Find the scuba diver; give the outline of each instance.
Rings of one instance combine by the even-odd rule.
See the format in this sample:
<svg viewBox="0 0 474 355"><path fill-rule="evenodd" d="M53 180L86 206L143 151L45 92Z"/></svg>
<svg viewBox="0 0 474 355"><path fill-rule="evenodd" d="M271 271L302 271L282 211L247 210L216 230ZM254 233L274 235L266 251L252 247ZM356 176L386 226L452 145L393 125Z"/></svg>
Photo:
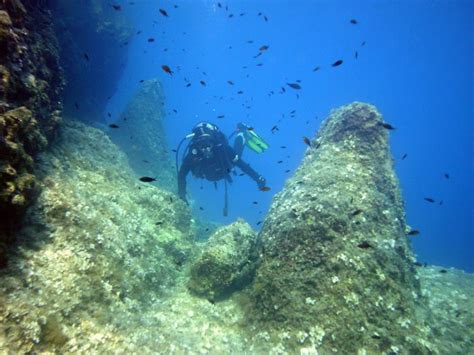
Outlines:
<svg viewBox="0 0 474 355"><path fill-rule="evenodd" d="M206 179L215 183L220 180L224 180L225 186L225 194L224 215L227 216L227 182L232 183L232 178L230 174L235 166L236 166L256 182L259 189L265 191L270 188L265 186L266 181L264 177L251 168L249 164L242 160L243 147L247 146L257 153L261 153L268 148L268 144L263 141L253 130L252 128L242 123L237 124L237 129L229 138L229 139L236 134L233 147L230 146L226 137L219 129L216 125L205 122L200 122L193 128L192 133L188 134L179 144L176 153L176 166L178 170L178 159L179 149L182 143L187 139L191 139L185 151L183 160L178 172L178 193L180 198L187 203L186 196L186 176L191 171L194 176L199 178Z"/></svg>

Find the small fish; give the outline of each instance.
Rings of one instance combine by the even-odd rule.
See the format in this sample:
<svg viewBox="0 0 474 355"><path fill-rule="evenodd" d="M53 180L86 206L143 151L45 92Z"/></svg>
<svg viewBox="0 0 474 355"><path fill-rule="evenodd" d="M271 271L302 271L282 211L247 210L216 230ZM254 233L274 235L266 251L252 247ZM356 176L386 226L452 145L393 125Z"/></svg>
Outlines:
<svg viewBox="0 0 474 355"><path fill-rule="evenodd" d="M259 203L256 201L251 202L256 205Z"/></svg>
<svg viewBox="0 0 474 355"><path fill-rule="evenodd" d="M280 146L281 149L286 149L288 147L284 146Z"/></svg>
<svg viewBox="0 0 474 355"><path fill-rule="evenodd" d="M241 91L238 91L237 94L243 94L245 92Z"/></svg>
<svg viewBox="0 0 474 355"><path fill-rule="evenodd" d="M271 129L271 131L272 135L275 131L279 131L279 129L277 125L273 126Z"/></svg>
<svg viewBox="0 0 474 355"><path fill-rule="evenodd" d="M425 197L424 200L431 203L434 203L435 201L433 198L429 197Z"/></svg>
<svg viewBox="0 0 474 355"><path fill-rule="evenodd" d="M267 22L268 21L268 17L264 15L265 16L263 16L265 21Z"/></svg>
<svg viewBox="0 0 474 355"><path fill-rule="evenodd" d="M264 192L272 190L271 189L271 188L267 186L264 186L258 189L261 191L265 191Z"/></svg>
<svg viewBox="0 0 474 355"><path fill-rule="evenodd" d="M109 124L110 129L111 128L114 128L115 129L120 127L116 124Z"/></svg>
<svg viewBox="0 0 474 355"><path fill-rule="evenodd" d="M443 204L443 200L442 199L439 203L439 205L442 205Z"/></svg>
<svg viewBox="0 0 474 355"><path fill-rule="evenodd" d="M239 16L241 17L245 15L245 13L240 13Z"/></svg>
<svg viewBox="0 0 474 355"><path fill-rule="evenodd" d="M123 8L119 5L110 5L112 6L114 10L119 11L123 10L121 9Z"/></svg>
<svg viewBox="0 0 474 355"><path fill-rule="evenodd" d="M279 164L284 163L282 162L284 161L280 160L276 162L278 163L276 164Z"/></svg>
<svg viewBox="0 0 474 355"><path fill-rule="evenodd" d="M188 87L189 87L193 84L189 83L185 86Z"/></svg>
<svg viewBox="0 0 474 355"><path fill-rule="evenodd" d="M366 42L367 41L363 41L361 44L361 48L363 46L365 46Z"/></svg>
<svg viewBox="0 0 474 355"><path fill-rule="evenodd" d="M108 117L111 117L111 113L109 112L107 113Z"/></svg>
<svg viewBox="0 0 474 355"><path fill-rule="evenodd" d="M259 49L260 52L264 52L264 51L268 50L269 46L267 45L262 45Z"/></svg>
<svg viewBox="0 0 474 355"><path fill-rule="evenodd" d="M201 205L199 208L202 212L204 209Z"/></svg>
<svg viewBox="0 0 474 355"><path fill-rule="evenodd" d="M83 55L83 56L87 62L88 60L89 62L90 58L88 54L84 52Z"/></svg>
<svg viewBox="0 0 474 355"><path fill-rule="evenodd" d="M79 110L79 105L76 101L74 104L74 105L77 110Z"/></svg>
<svg viewBox="0 0 474 355"><path fill-rule="evenodd" d="M258 221L256 224L257 226L261 224L262 222L263 221Z"/></svg>
<svg viewBox="0 0 474 355"><path fill-rule="evenodd" d="M440 273L447 273L447 270L443 269L439 270Z"/></svg>
<svg viewBox="0 0 474 355"><path fill-rule="evenodd" d="M240 173L239 176L244 176L246 174L244 173Z"/></svg>
<svg viewBox="0 0 474 355"><path fill-rule="evenodd" d="M226 82L230 85L234 85L233 81L229 80Z"/></svg>
<svg viewBox="0 0 474 355"><path fill-rule="evenodd" d="M288 173L292 170L288 169L284 171L286 172L284 173Z"/></svg>
<svg viewBox="0 0 474 355"><path fill-rule="evenodd" d="M376 339L381 339L381 337L379 335L375 334L371 336L371 338Z"/></svg>
<svg viewBox="0 0 474 355"><path fill-rule="evenodd" d="M358 57L358 51L355 51L354 56L356 60Z"/></svg>
<svg viewBox="0 0 474 355"><path fill-rule="evenodd" d="M143 79L139 81L139 83L143 83L145 81Z"/></svg>
<svg viewBox="0 0 474 355"><path fill-rule="evenodd" d="M234 17L234 14L230 14L229 13L228 18L230 18Z"/></svg>
<svg viewBox="0 0 474 355"><path fill-rule="evenodd" d="M217 6L220 8L222 8L222 4L219 2L218 1Z"/></svg>
<svg viewBox="0 0 474 355"><path fill-rule="evenodd" d="M335 61L332 65L334 67L341 66L339 65L343 64L343 60L339 60Z"/></svg>
<svg viewBox="0 0 474 355"><path fill-rule="evenodd" d="M447 173L444 173L444 177L447 179L451 178L449 177L451 176Z"/></svg>
<svg viewBox="0 0 474 355"><path fill-rule="evenodd" d="M220 115L216 117L219 118L221 119L225 117L225 115Z"/></svg>
<svg viewBox="0 0 474 355"><path fill-rule="evenodd" d="M169 74L172 75L173 73L173 72L169 66L167 65L162 65L161 67L164 72Z"/></svg>
<svg viewBox="0 0 474 355"><path fill-rule="evenodd" d="M403 160L407 157L407 153L406 153L402 156L401 160Z"/></svg>
<svg viewBox="0 0 474 355"><path fill-rule="evenodd" d="M147 41L150 43L154 42L156 40L152 37L150 37L150 39L149 37Z"/></svg>
<svg viewBox="0 0 474 355"><path fill-rule="evenodd" d="M356 19L352 19L351 18L350 23L356 25L354 24L358 24L358 21Z"/></svg>
<svg viewBox="0 0 474 355"><path fill-rule="evenodd" d="M206 85L205 81L201 80L200 79L200 83L202 86L206 86Z"/></svg>
<svg viewBox="0 0 474 355"><path fill-rule="evenodd" d="M251 44L255 42L253 40L249 40L248 39L247 43Z"/></svg>
<svg viewBox="0 0 474 355"><path fill-rule="evenodd" d="M163 16L168 17L169 17L167 12L163 9L159 9L159 11Z"/></svg>
<svg viewBox="0 0 474 355"><path fill-rule="evenodd" d="M415 236L420 234L420 231L418 230L411 230L406 234L409 236Z"/></svg>
<svg viewBox="0 0 474 355"><path fill-rule="evenodd" d="M260 63L255 66L263 66L263 63Z"/></svg>
<svg viewBox="0 0 474 355"><path fill-rule="evenodd" d="M156 178L149 177L147 176L142 176L144 177L140 177L139 180L143 182L152 182L156 181Z"/></svg>
<svg viewBox="0 0 474 355"><path fill-rule="evenodd" d="M369 242L365 241L362 242L357 245L357 246L362 249L365 249L372 248L372 246Z"/></svg>
<svg viewBox="0 0 474 355"><path fill-rule="evenodd" d="M136 35L138 35L142 33L142 31L140 30L136 32Z"/></svg>
<svg viewBox="0 0 474 355"><path fill-rule="evenodd" d="M173 109L173 112L176 114L179 112L175 109Z"/></svg>
<svg viewBox="0 0 474 355"><path fill-rule="evenodd" d="M163 221L159 221L154 224L158 226L163 224Z"/></svg>
<svg viewBox="0 0 474 355"><path fill-rule="evenodd" d="M147 160L141 160L145 163L149 163L149 161Z"/></svg>
<svg viewBox="0 0 474 355"><path fill-rule="evenodd" d="M176 4L173 5L174 8L178 8L178 5Z"/></svg>
<svg viewBox="0 0 474 355"><path fill-rule="evenodd" d="M394 130L395 128L395 127L387 123L382 122L378 123L384 128L388 130Z"/></svg>
<svg viewBox="0 0 474 355"><path fill-rule="evenodd" d="M362 209L358 209L356 210L350 214L352 215L350 216L356 216L363 212L363 211Z"/></svg>
<svg viewBox="0 0 474 355"><path fill-rule="evenodd" d="M302 89L301 88L301 86L299 84L295 83L287 83L288 86L296 90Z"/></svg>
<svg viewBox="0 0 474 355"><path fill-rule="evenodd" d="M315 72L319 70L320 70L320 66L316 66L313 70L313 72Z"/></svg>
<svg viewBox="0 0 474 355"><path fill-rule="evenodd" d="M312 146L311 143L310 139L308 137L304 136L303 138L303 142L310 147Z"/></svg>

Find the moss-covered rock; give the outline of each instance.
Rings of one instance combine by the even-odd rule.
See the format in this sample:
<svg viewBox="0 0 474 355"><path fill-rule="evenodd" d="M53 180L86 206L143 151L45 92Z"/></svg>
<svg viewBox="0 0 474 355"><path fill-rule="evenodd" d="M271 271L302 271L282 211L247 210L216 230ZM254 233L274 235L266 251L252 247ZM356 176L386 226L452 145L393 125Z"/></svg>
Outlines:
<svg viewBox="0 0 474 355"><path fill-rule="evenodd" d="M177 192L176 173L174 163L171 162L171 152L168 147L166 139L166 135L163 127L164 109L164 97L161 83L157 79L145 81L129 103L118 122L120 129L115 129L109 132L113 141L119 145L129 158L130 165L138 175L152 176L156 178L160 187L164 188L170 191Z"/></svg>
<svg viewBox="0 0 474 355"><path fill-rule="evenodd" d="M209 238L201 254L193 264L191 270L191 277L188 286L191 291L210 300L217 300L229 295L249 283L253 277L256 266L257 254L257 235L245 221L239 220L232 224L219 229Z"/></svg>
<svg viewBox="0 0 474 355"><path fill-rule="evenodd" d="M156 187L139 181L128 166L126 158L102 131L77 123L65 121L57 141L48 152L40 155L37 170L39 174L37 182L42 188L36 202L28 211L18 237L18 254L1 276L0 291L0 335L8 331L8 350L21 352L36 351L58 351L64 346L74 346L68 342L73 328L80 331L79 338L87 339L103 326L126 327L132 314L143 311L158 300L179 278L194 249L190 213L186 205L172 194ZM90 329L85 329L83 323L87 320Z"/></svg>
<svg viewBox="0 0 474 355"><path fill-rule="evenodd" d="M419 285L413 266L414 259L405 233L406 227L403 205L389 150L387 129L382 126L382 117L372 105L354 103L332 112L307 151L301 165L282 191L275 198L261 233L263 247L262 258L253 287L254 316L267 328L281 331L288 330L288 344L331 352L353 353L358 351L377 352L428 352L431 348L426 340L430 329L416 318L415 306L420 295Z"/></svg>

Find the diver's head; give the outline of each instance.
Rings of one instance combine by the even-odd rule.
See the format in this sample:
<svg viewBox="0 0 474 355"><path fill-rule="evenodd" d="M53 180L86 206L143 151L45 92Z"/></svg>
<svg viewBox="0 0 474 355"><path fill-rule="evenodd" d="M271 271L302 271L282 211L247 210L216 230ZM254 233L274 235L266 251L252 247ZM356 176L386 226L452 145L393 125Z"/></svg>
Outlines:
<svg viewBox="0 0 474 355"><path fill-rule="evenodd" d="M213 155L213 151L214 145L209 134L203 134L195 143L194 141L194 146L192 150L192 154L199 155L207 159L211 158Z"/></svg>

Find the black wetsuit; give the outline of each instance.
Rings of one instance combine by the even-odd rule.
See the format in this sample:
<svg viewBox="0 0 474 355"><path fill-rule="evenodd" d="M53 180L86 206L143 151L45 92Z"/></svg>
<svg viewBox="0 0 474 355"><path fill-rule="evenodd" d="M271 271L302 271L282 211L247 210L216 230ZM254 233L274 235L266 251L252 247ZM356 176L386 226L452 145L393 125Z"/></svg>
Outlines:
<svg viewBox="0 0 474 355"><path fill-rule="evenodd" d="M244 138L242 134L238 134L234 142L234 148L230 147L224 135L219 131L220 138L215 143L212 148L212 155L207 159L199 150L195 148L191 142L178 173L178 191L180 198L186 201L186 176L191 171L193 175L200 178L204 178L210 181L217 181L223 179L232 182L230 173L235 166L239 168L246 174L254 180L260 188L265 186L265 179L249 166L250 165L241 159L245 143Z"/></svg>

